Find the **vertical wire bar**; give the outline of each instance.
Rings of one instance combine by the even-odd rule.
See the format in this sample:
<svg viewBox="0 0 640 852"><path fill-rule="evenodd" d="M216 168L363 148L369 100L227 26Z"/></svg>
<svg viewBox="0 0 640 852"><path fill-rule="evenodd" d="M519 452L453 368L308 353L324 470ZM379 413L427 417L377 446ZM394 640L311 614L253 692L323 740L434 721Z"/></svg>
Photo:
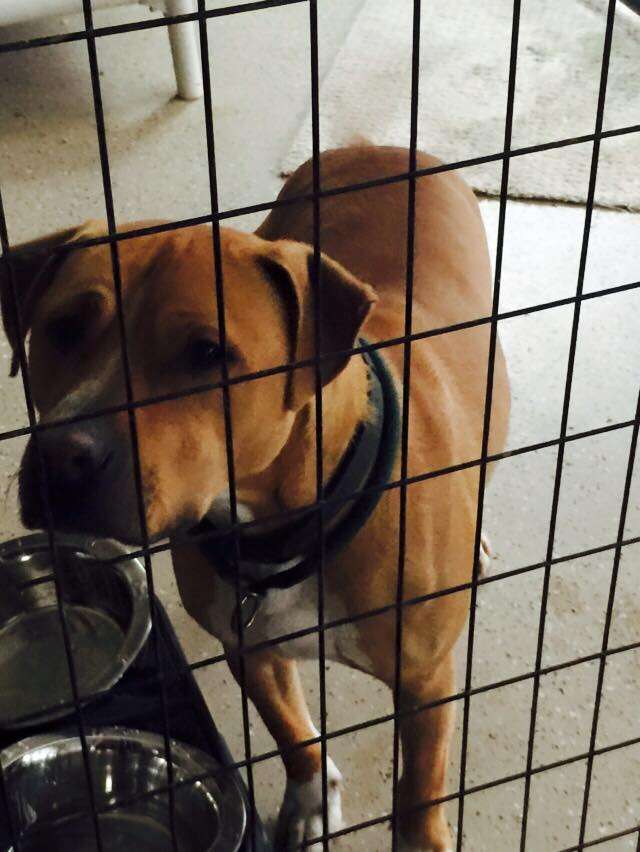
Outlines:
<svg viewBox="0 0 640 852"><path fill-rule="evenodd" d="M484 503L491 422L495 358L496 351L503 253L510 163L508 155L502 162L499 216L496 250L486 387L484 417L478 485L478 496L472 574L467 650L459 783L460 796L459 801L456 852L462 851L469 727L471 702L469 694L472 684L479 564L484 507ZM503 150L507 155L511 150L512 133L517 65L521 0L514 0L513 6L510 54Z"/></svg>
<svg viewBox="0 0 640 852"><path fill-rule="evenodd" d="M22 846L18 837L18 833L16 829L11 811L4 770L0 763L0 798L6 818L6 825L8 830L8 834L11 845L12 852L21 852Z"/></svg>
<svg viewBox="0 0 640 852"><path fill-rule="evenodd" d="M238 668L241 697L244 748L245 752L249 806L249 833L251 849L256 851L256 813L249 711L246 683L246 668L244 654L244 627L241 608L242 594L240 583L239 562L240 556L237 526L238 520L231 403L227 360L223 358L221 363L223 407L230 507L230 519L233 526L233 559L236 577L235 581L238 645ZM203 102L204 106L212 225L212 246L214 262L216 304L218 315L219 334L222 351L226 351L226 326L221 239L219 214L219 205L212 100L212 90L205 0L198 0L198 21L203 82Z"/></svg>
<svg viewBox="0 0 640 852"><path fill-rule="evenodd" d="M23 389L30 426L35 418L35 413L31 401L31 395L27 375L26 357L22 333L22 326L17 296L10 257L9 242L2 193L0 189L0 245L3 257L7 264L11 298L16 319L17 332L16 337L19 348L18 356L20 361L20 373L23 384ZM0 762L0 794L7 817L7 825L12 846L16 852L21 852L21 845L12 816L7 790L4 770ZM34 444L38 440L34 438Z"/></svg>
<svg viewBox="0 0 640 852"><path fill-rule="evenodd" d="M139 447L139 439L134 410L131 406L134 400L134 396L127 339L118 244L114 239L109 242L120 344L120 352L124 376L129 430L132 448L132 457L137 509L149 600L149 609L152 640L160 693L163 722L163 740L167 773L171 841L174 852L179 852L175 821L175 799L173 766L171 754L170 725L165 681L161 669L161 662L155 606L155 593L151 558L148 551L149 543ZM111 238L117 233L115 217L105 123L95 37L93 30L93 24L91 0L83 0L83 7L92 90L108 234Z"/></svg>
<svg viewBox="0 0 640 852"><path fill-rule="evenodd" d="M612 572L601 647L602 656L600 657L588 756L579 833L578 847L581 851L584 846L590 790L598 729L601 702L612 618L624 536L630 492L633 476L638 438L640 410L640 393L639 391L636 408L636 421L633 427L621 509L620 513L618 533L613 563Z"/></svg>
<svg viewBox="0 0 640 852"><path fill-rule="evenodd" d="M594 202L600 145L615 13L616 0L609 0L603 50L597 110L588 191L585 209L585 217L569 351L561 424L544 573L534 677L532 692L532 701L527 755L520 850L525 852L537 713L540 679L544 641L547 605L555 540L555 535L562 477L564 453L567 433L573 374L579 326L581 302L585 275L592 215Z"/></svg>
<svg viewBox="0 0 640 852"><path fill-rule="evenodd" d="M396 594L395 655L395 666L393 690L394 717L393 728L392 803L391 827L392 831L392 852L399 850L399 831L400 821L398 792L400 755L400 707L402 683L402 659L404 576L406 548L406 534L408 455L411 370L411 340L405 339L403 346L402 407L402 422L401 441L398 543L398 568ZM405 338L412 334L414 267L416 178L413 174L417 166L421 18L421 0L414 0L413 4L410 124L409 169L411 176L408 180L405 300L404 333Z"/></svg>
<svg viewBox="0 0 640 852"><path fill-rule="evenodd" d="M69 674L73 704L76 714L84 770L87 782L87 789L92 815L92 820L98 852L103 852L104 847L102 842L94 788L84 720L68 624L63 602L61 575L61 565L55 537L48 483L48 474L39 439L38 430L34 430L32 434L37 457L40 476L40 491L45 513L45 525L49 548L53 564L53 582L56 594L56 605L60 622ZM7 261L10 290L17 330L16 338L21 375L29 425L33 428L37 421L28 369L19 299L17 294L11 259L10 248L3 204L0 196L0 243L4 257ZM12 839L17 840L16 850L19 852L20 843L17 837L15 827L10 818L9 825ZM4 777L0 769L2 776L4 793ZM7 811L9 814L9 804L7 800Z"/></svg>
<svg viewBox="0 0 640 852"><path fill-rule="evenodd" d="M314 307L315 446L316 462L317 533L319 545L319 561L317 573L318 651L318 666L320 713L321 783L322 803L322 852L328 852L329 844L327 837L329 830L327 799L328 795L326 722L325 634L324 630L325 612L324 566L325 560L324 511L323 416L322 381L320 361L322 345L321 228L320 194L321 188L320 149L319 70L317 0L309 0L309 20L311 80L312 134L313 255L312 264L313 273L311 285L313 289Z"/></svg>

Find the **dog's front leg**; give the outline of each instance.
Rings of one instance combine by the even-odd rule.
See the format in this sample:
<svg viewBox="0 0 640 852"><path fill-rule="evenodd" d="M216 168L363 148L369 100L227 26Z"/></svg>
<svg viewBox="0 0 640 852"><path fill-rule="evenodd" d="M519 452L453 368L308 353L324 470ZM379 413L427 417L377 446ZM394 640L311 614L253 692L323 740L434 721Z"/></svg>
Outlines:
<svg viewBox="0 0 640 852"><path fill-rule="evenodd" d="M401 710L408 712L401 721L401 735L403 751L403 774L399 783L398 800L400 836L399 849L403 852L451 852L454 848L443 803L426 808L422 807L426 802L446 796L446 775L450 742L454 721L454 707L452 702L445 702L429 709L412 713L413 708L454 695L454 656L450 652L434 674L422 680L418 671L412 679L404 678L401 694Z"/></svg>
<svg viewBox="0 0 640 852"><path fill-rule="evenodd" d="M296 749L298 743L318 737L318 733L312 722L303 692L295 661L282 657L273 650L245 654L244 684L248 695L252 700L281 752L287 775L286 790L277 825L275 849L279 852L286 852L297 849L305 841L323 835L322 800L321 748L319 743ZM342 825L341 806L341 775L329 757L327 763L328 792L327 801L329 831L338 830ZM233 649L227 648L229 665L236 679L240 682L239 660ZM322 850L322 844L315 844L309 848L313 852Z"/></svg>

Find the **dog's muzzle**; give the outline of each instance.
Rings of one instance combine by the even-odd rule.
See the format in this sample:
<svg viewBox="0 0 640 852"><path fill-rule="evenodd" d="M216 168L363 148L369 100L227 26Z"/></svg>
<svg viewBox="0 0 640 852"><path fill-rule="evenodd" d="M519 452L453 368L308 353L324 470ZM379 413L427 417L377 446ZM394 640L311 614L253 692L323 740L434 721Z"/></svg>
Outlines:
<svg viewBox="0 0 640 852"><path fill-rule="evenodd" d="M117 444L106 430L98 428L93 424L80 424L67 427L54 427L39 432L37 440L32 436L24 453L19 476L19 494L22 522L29 528L44 528L51 522L55 528L64 531L85 532L118 536L111 527L119 514L117 486L122 466L122 452L118 452ZM47 513L46 501L50 507Z"/></svg>

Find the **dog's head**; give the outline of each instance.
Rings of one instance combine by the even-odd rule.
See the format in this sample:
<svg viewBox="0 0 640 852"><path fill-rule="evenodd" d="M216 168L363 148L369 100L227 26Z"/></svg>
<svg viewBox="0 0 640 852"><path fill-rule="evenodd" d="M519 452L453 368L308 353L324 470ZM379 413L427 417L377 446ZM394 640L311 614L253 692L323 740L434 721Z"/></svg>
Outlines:
<svg viewBox="0 0 640 852"><path fill-rule="evenodd" d="M224 361L231 379L314 356L314 303L310 247L288 241L268 242L255 236L223 229L221 235L226 337L226 348L222 350L211 228L201 226L120 240L117 248L124 326L119 323L110 246L103 244L82 247L79 242L105 234L105 226L95 222L19 247L0 263L3 323L14 353L13 374L17 373L19 346L29 332L28 369L33 398L41 424L79 417L74 423L42 429L28 444L20 470L20 503L24 523L31 529L46 526L41 472L44 465L53 523L58 530L82 531L137 543L141 540L134 459L136 442L147 529L152 540L197 523L228 485L223 391L219 388L180 396L183 392L221 380ZM297 412L314 397L315 371L307 367L230 385L230 395L235 469L238 480L267 469L287 441ZM373 291L331 260L321 259L322 381L328 384L348 363L343 352L351 347L375 298ZM124 330L130 385L124 370L122 336ZM125 408L128 397L136 402L132 412ZM160 396L163 401L144 404Z"/></svg>

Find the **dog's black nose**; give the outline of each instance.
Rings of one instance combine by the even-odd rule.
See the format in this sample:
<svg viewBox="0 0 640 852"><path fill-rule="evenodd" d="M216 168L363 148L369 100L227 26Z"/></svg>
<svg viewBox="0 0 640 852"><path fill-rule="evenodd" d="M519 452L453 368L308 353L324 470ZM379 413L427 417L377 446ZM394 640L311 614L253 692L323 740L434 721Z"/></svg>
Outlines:
<svg viewBox="0 0 640 852"><path fill-rule="evenodd" d="M114 456L106 441L94 431L77 427L46 430L41 433L40 442L48 474L58 486L78 487L87 485L98 479L108 468Z"/></svg>

